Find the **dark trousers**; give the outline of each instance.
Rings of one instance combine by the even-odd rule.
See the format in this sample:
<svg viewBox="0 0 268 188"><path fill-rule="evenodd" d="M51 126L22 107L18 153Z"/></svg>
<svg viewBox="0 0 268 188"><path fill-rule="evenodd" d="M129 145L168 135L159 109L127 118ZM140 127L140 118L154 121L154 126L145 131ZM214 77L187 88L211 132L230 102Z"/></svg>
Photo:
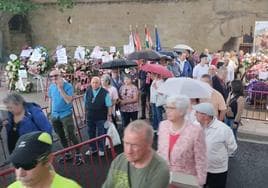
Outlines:
<svg viewBox="0 0 268 188"><path fill-rule="evenodd" d="M227 177L227 173L228 171L221 173L207 173L207 178L206 183L204 187L205 188L225 188L226 184Z"/></svg>
<svg viewBox="0 0 268 188"><path fill-rule="evenodd" d="M105 120L88 120L87 124L88 126L88 134L90 139L100 136L101 136L107 133L107 129L104 128L104 123L107 121ZM98 150L103 151L104 151L105 143L105 139L100 140L102 141L98 141ZM96 151L97 149L97 145L96 143L92 143L91 145L90 143L90 148L92 151Z"/></svg>
<svg viewBox="0 0 268 188"><path fill-rule="evenodd" d="M153 129L156 130L158 130L159 124L163 119L162 115L163 113L163 108L164 107L160 106L157 107L155 103L151 103L152 117L153 122L152 120Z"/></svg>
<svg viewBox="0 0 268 188"><path fill-rule="evenodd" d="M131 121L137 120L138 116L138 111L134 111L136 112L121 112L122 117L123 127L126 127L130 122Z"/></svg>
<svg viewBox="0 0 268 188"><path fill-rule="evenodd" d="M79 143L77 138L75 134L75 129L72 114L69 115L63 118L52 118L52 124L53 126L55 131L59 137L61 143L64 148L68 147L68 140L69 140L75 145Z"/></svg>
<svg viewBox="0 0 268 188"><path fill-rule="evenodd" d="M148 94L146 92L142 92L141 95L141 111L142 109L141 117L146 119L146 101L148 97Z"/></svg>

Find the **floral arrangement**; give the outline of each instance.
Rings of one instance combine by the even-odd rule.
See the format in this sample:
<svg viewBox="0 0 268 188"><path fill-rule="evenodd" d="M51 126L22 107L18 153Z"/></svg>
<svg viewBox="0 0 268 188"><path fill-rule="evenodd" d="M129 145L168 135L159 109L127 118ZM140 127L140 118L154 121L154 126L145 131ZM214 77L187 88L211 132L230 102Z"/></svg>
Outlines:
<svg viewBox="0 0 268 188"><path fill-rule="evenodd" d="M14 54L12 54L8 57L10 57L10 62L9 60L5 68L6 69L6 73L9 81L8 88L11 90L15 90L16 85L16 81L17 82L19 77L18 76L18 71L20 67L21 63L17 56Z"/></svg>
<svg viewBox="0 0 268 188"><path fill-rule="evenodd" d="M259 72L264 72L268 71L268 56L262 53L260 53L254 54L256 53L249 54L247 53L242 60L244 66L246 71L246 76L247 80L249 80L254 79L258 77Z"/></svg>
<svg viewBox="0 0 268 188"><path fill-rule="evenodd" d="M46 72L48 70L49 66L49 60L48 51L45 47L41 46L37 46L34 50L35 50L42 55L39 61L32 61L31 58L27 61L26 65L27 65L28 72L35 75L38 74L42 74Z"/></svg>

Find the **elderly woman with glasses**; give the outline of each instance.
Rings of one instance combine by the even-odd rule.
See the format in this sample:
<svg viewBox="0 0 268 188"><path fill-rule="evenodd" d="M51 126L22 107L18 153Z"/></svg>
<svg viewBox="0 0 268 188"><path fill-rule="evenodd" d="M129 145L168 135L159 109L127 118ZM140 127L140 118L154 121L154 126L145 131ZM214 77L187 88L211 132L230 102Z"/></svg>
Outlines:
<svg viewBox="0 0 268 188"><path fill-rule="evenodd" d="M166 111L167 120L161 122L159 126L158 137L158 152L167 162L171 172L178 172L196 176L198 184L201 186L205 184L207 171L207 165L206 148L205 137L204 133L202 129L199 125L194 125L187 120L186 115L188 110L190 106L190 101L188 97L184 96L175 96L167 98L165 107Z"/></svg>

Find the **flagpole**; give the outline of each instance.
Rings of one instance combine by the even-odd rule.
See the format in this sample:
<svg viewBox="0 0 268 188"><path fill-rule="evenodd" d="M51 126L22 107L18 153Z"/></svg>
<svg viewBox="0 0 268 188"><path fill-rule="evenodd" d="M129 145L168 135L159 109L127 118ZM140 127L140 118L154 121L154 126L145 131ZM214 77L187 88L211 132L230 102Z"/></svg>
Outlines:
<svg viewBox="0 0 268 188"><path fill-rule="evenodd" d="M158 31L157 25L155 25L155 37L156 41L155 48L156 51L161 51L162 50L161 45L160 39Z"/></svg>

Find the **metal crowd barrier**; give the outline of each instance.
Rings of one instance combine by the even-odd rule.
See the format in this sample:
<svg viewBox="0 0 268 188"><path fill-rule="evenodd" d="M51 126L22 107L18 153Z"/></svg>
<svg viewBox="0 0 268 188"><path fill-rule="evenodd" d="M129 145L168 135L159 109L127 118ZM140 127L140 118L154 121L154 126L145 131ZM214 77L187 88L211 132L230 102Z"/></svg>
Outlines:
<svg viewBox="0 0 268 188"><path fill-rule="evenodd" d="M107 135L102 135L102 136L94 138L73 146L54 152L53 166L56 172L63 176L70 178L74 180L79 183L83 187L88 188L101 187L106 178L110 165L112 161L116 156L116 154L111 137ZM1 188L7 186L15 180L15 168L9 168L0 172L0 182ZM97 151L99 150L97 142L104 141L107 139L111 146L110 148L106 147L104 152L105 154L103 157L99 156L97 152L90 155L83 155L89 149L89 145L92 144L96 145ZM81 151L84 163L79 166L75 165L75 154L77 150ZM59 158L64 156L66 152L70 152L73 158L70 162L65 160L60 163Z"/></svg>
<svg viewBox="0 0 268 188"><path fill-rule="evenodd" d="M87 127L86 122L84 104L84 97L83 95L79 95L74 98L72 104L73 102L73 114L74 122L78 132L78 135L80 139L81 142L82 140L82 136L81 129Z"/></svg>
<svg viewBox="0 0 268 188"><path fill-rule="evenodd" d="M10 168L0 171L0 182L1 188L3 187L4 188L8 186L9 184L15 180L15 169L13 168Z"/></svg>
<svg viewBox="0 0 268 188"><path fill-rule="evenodd" d="M0 70L0 87L2 87L6 85L8 80L5 74L5 71L4 70ZM5 85L2 85L3 84Z"/></svg>
<svg viewBox="0 0 268 188"><path fill-rule="evenodd" d="M242 116L242 118L249 119L264 121L268 121L268 91L260 91L249 90L245 91L245 97L246 101L244 110Z"/></svg>

